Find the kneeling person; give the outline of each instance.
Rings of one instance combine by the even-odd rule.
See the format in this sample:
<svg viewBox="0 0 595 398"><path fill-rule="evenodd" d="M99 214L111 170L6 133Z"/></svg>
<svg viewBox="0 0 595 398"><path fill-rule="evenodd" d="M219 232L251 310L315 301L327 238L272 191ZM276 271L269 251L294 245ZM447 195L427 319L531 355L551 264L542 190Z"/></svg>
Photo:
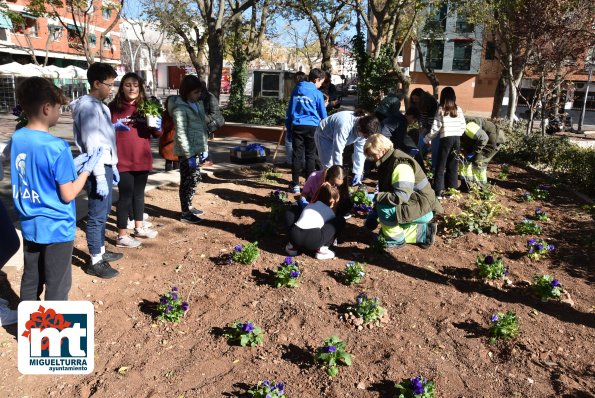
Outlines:
<svg viewBox="0 0 595 398"><path fill-rule="evenodd" d="M464 133L461 137L461 149L468 163L459 163L459 173L460 179L468 185L474 183L482 185L487 184L487 166L491 160L505 141L504 133L492 122L486 119L477 117L467 118L466 128Z"/></svg>
<svg viewBox="0 0 595 398"><path fill-rule="evenodd" d="M400 247L407 243L418 244L426 249L434 243L437 230L437 224L431 222L435 213L441 213L443 210L420 165L410 156L398 149L393 149L393 143L386 137L377 133L369 137L364 147L364 152L368 158L376 162L378 169L378 187L379 191L375 199L375 213L371 213L373 217L377 215L381 227L380 232L386 240L388 245L393 248ZM366 225L371 229L375 229L377 222L373 223L368 219Z"/></svg>

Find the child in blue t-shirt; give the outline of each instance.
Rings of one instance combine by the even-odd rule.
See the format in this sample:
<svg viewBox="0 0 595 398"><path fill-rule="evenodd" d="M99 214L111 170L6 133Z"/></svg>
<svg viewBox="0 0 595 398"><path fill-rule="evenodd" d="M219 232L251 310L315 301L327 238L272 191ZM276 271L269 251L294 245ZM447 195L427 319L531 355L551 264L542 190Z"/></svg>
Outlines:
<svg viewBox="0 0 595 398"><path fill-rule="evenodd" d="M78 157L74 161L68 143L49 134L49 128L57 123L60 113L60 106L66 103L65 98L61 90L45 79L38 77L24 79L16 91L17 98L28 119L27 125L13 133L11 144L11 178L14 206L19 215L24 243L24 272L21 283L20 301L39 300L45 285L45 300L67 300L71 284L71 261L76 225L76 212L74 200L83 187L87 179L103 153L102 149ZM77 176L77 169L81 172Z"/></svg>

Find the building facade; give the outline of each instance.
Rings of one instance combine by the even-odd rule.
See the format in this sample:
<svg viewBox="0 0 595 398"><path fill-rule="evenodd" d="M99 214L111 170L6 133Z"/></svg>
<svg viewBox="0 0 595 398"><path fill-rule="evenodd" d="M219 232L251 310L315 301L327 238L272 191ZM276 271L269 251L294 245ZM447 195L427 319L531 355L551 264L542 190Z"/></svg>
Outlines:
<svg viewBox="0 0 595 398"><path fill-rule="evenodd" d="M101 34L107 30L117 16L117 11L114 7L114 3L110 3L106 0L89 0L89 8L84 17L66 5L58 10L59 18L37 17L27 11L28 0L9 0L3 2L7 11L20 15L19 22L14 22L6 12L0 11L0 65L16 61L23 64L32 62L31 53L35 56L40 64L43 64L47 54L48 64L63 67L71 65L87 68L87 61L81 43L76 31L83 29L79 21L85 20L84 26L88 39L89 45L93 52L96 62L102 57L103 62L120 64L120 23L118 22L106 36L104 40L100 42ZM74 19L78 20L76 25Z"/></svg>

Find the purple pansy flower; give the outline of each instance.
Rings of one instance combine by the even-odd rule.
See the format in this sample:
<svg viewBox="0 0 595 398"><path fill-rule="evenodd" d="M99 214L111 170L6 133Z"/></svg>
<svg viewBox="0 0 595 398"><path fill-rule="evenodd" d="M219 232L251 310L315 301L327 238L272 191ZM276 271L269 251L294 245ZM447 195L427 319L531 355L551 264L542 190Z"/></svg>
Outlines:
<svg viewBox="0 0 595 398"><path fill-rule="evenodd" d="M173 292L172 291L171 296L173 300L177 300L178 298L178 294L175 292Z"/></svg>
<svg viewBox="0 0 595 398"><path fill-rule="evenodd" d="M551 286L552 288L561 287L560 283L559 283L558 279L554 279L551 283Z"/></svg>
<svg viewBox="0 0 595 398"><path fill-rule="evenodd" d="M164 296L163 295L160 299L160 303L164 305L168 303L168 299Z"/></svg>
<svg viewBox="0 0 595 398"><path fill-rule="evenodd" d="M494 264L494 257L490 255L489 255L485 257L484 262L489 265Z"/></svg>
<svg viewBox="0 0 595 398"><path fill-rule="evenodd" d="M534 248L532 245L529 249L529 254L535 253L534 252Z"/></svg>
<svg viewBox="0 0 595 398"><path fill-rule="evenodd" d="M539 243L535 245L536 249L539 251L541 251L543 248L543 244Z"/></svg>
<svg viewBox="0 0 595 398"><path fill-rule="evenodd" d="M174 286L173 288L172 286L172 291L174 292L178 291L178 288Z"/></svg>
<svg viewBox="0 0 595 398"><path fill-rule="evenodd" d="M328 353L332 353L336 352L337 348L335 347L337 346L332 345L325 347L325 348Z"/></svg>
<svg viewBox="0 0 595 398"><path fill-rule="evenodd" d="M254 329L254 325L250 322L248 322L242 325L242 329L244 332L251 333Z"/></svg>
<svg viewBox="0 0 595 398"><path fill-rule="evenodd" d="M292 270L294 271L291 271L289 275L291 279L292 278L297 278L300 274L300 272L298 271Z"/></svg>
<svg viewBox="0 0 595 398"><path fill-rule="evenodd" d="M234 251L237 252L241 252L242 250L242 246L238 245L237 244L234 248Z"/></svg>
<svg viewBox="0 0 595 398"><path fill-rule="evenodd" d="M181 305L181 307L183 311L187 311L189 307L189 304L186 302L182 302Z"/></svg>
<svg viewBox="0 0 595 398"><path fill-rule="evenodd" d="M410 383L412 388L415 395L420 395L424 393L425 391L421 376L417 376L416 378L412 378Z"/></svg>
<svg viewBox="0 0 595 398"><path fill-rule="evenodd" d="M528 239L527 243L530 247L531 246L537 243L537 242L536 238L533 238L529 240Z"/></svg>
<svg viewBox="0 0 595 398"><path fill-rule="evenodd" d="M493 323L498 321L499 319L498 315L496 314L495 314L490 317L490 321Z"/></svg>
<svg viewBox="0 0 595 398"><path fill-rule="evenodd" d="M271 386L269 381L268 380L264 380L262 384L266 387L270 388Z"/></svg>
<svg viewBox="0 0 595 398"><path fill-rule="evenodd" d="M168 305L165 309L164 311L166 314L172 311L173 309L174 308L170 305Z"/></svg>
<svg viewBox="0 0 595 398"><path fill-rule="evenodd" d="M292 257L289 256L284 259L284 264L287 264L288 265L292 263Z"/></svg>
<svg viewBox="0 0 595 398"><path fill-rule="evenodd" d="M275 386L275 387L280 394L283 394L284 390L284 383L277 383Z"/></svg>
<svg viewBox="0 0 595 398"><path fill-rule="evenodd" d="M556 247L552 244L548 244L547 249L549 251L553 251L555 248Z"/></svg>
<svg viewBox="0 0 595 398"><path fill-rule="evenodd" d="M509 274L509 269L510 268L506 267L504 272L504 276L508 276Z"/></svg>

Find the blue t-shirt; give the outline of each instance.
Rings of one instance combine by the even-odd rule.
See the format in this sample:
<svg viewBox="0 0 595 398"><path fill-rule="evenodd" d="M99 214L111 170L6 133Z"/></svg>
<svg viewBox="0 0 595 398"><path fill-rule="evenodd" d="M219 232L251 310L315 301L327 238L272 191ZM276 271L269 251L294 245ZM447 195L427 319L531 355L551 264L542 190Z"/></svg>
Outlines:
<svg viewBox="0 0 595 398"><path fill-rule="evenodd" d="M59 185L74 181L77 177L70 148L66 141L53 136L47 132L22 128L13 133L11 147L11 180L14 205L20 217L22 233L25 240L43 244L57 243L73 241L75 237L76 223L76 209L74 200L69 203L64 203L60 196Z"/></svg>

